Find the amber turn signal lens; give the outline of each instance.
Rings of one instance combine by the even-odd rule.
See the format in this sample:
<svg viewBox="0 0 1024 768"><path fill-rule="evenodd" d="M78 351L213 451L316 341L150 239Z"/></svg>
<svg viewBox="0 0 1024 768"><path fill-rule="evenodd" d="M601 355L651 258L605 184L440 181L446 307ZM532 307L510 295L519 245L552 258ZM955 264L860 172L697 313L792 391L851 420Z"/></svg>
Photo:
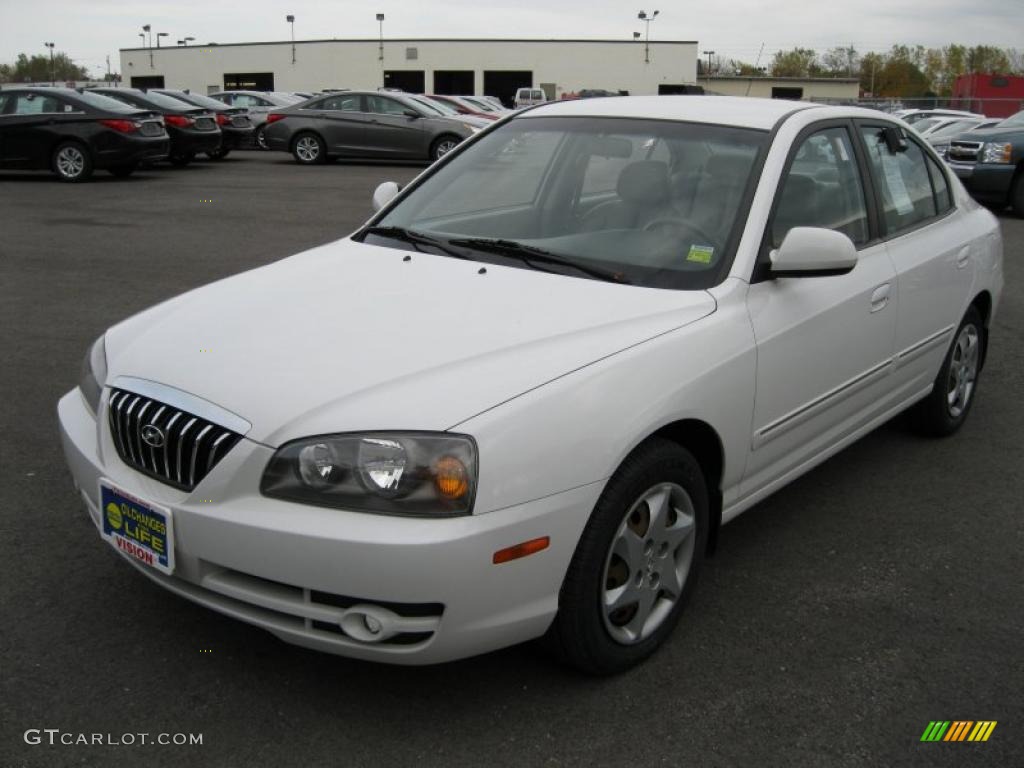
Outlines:
<svg viewBox="0 0 1024 768"><path fill-rule="evenodd" d="M528 556L548 548L550 541L549 537L545 536L531 540L506 548L494 553L493 558L493 564L500 564Z"/></svg>
<svg viewBox="0 0 1024 768"><path fill-rule="evenodd" d="M452 456L443 456L434 464L434 481L437 492L443 499L456 500L465 496L469 489L469 476L467 468L460 460Z"/></svg>

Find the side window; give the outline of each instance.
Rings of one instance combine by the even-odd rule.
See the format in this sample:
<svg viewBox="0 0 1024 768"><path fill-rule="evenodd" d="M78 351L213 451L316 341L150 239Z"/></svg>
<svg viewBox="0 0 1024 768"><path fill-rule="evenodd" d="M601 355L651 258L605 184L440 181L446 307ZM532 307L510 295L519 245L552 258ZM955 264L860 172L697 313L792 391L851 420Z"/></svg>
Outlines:
<svg viewBox="0 0 1024 768"><path fill-rule="evenodd" d="M931 157L926 155L926 159L934 191L937 210L940 215L953 208L951 193L946 176L938 164Z"/></svg>
<svg viewBox="0 0 1024 768"><path fill-rule="evenodd" d="M55 113L65 111L63 104L53 97L34 94L23 94L16 97L13 113L21 115L48 113Z"/></svg>
<svg viewBox="0 0 1024 768"><path fill-rule="evenodd" d="M403 115L406 110L410 108L400 102L390 98L370 94L367 98L369 112L377 114L396 115Z"/></svg>
<svg viewBox="0 0 1024 768"><path fill-rule="evenodd" d="M869 161L877 186L880 190L887 233L894 234L916 226L937 215L937 210L924 152L913 140L905 137L906 149L894 153L888 148L882 126L865 126L860 129L868 151Z"/></svg>
<svg viewBox="0 0 1024 768"><path fill-rule="evenodd" d="M823 129L807 137L798 148L792 164L782 184L771 230L773 248L779 246L791 228L800 226L828 228L845 234L857 245L868 241L867 212L862 182L849 134L844 127Z"/></svg>
<svg viewBox="0 0 1024 768"><path fill-rule="evenodd" d="M333 96L306 106L305 109L318 109L332 111L356 112L361 111L360 95L355 94L349 94L345 95Z"/></svg>
<svg viewBox="0 0 1024 768"><path fill-rule="evenodd" d="M233 102L234 97L233 94L220 94L211 97L226 104L230 106Z"/></svg>

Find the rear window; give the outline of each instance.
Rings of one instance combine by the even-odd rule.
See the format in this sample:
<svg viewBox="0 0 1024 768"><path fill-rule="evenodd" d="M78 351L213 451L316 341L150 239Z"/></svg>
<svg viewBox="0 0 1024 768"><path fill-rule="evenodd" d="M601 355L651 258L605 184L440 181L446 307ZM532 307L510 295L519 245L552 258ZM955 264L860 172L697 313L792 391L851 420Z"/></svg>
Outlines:
<svg viewBox="0 0 1024 768"><path fill-rule="evenodd" d="M76 93L74 98L95 109L110 112L129 113L139 111L138 107L132 106L113 98L100 94L84 91L80 93Z"/></svg>

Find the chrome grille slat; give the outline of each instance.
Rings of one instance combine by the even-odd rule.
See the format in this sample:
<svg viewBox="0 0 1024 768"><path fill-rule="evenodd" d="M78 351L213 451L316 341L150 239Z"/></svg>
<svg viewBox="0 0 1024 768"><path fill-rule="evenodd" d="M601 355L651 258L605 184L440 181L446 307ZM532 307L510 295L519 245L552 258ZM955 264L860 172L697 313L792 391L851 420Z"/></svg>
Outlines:
<svg viewBox="0 0 1024 768"><path fill-rule="evenodd" d="M213 428L213 424L207 424L200 432L194 440L190 465L189 480L190 485L195 485L195 469L197 457L200 445L205 435Z"/></svg>
<svg viewBox="0 0 1024 768"><path fill-rule="evenodd" d="M126 390L112 388L108 403L108 420L115 448L123 461L143 473L183 490L191 491L241 439L241 434L170 404ZM150 425L157 427L164 435L163 446L154 447L142 440L141 429Z"/></svg>

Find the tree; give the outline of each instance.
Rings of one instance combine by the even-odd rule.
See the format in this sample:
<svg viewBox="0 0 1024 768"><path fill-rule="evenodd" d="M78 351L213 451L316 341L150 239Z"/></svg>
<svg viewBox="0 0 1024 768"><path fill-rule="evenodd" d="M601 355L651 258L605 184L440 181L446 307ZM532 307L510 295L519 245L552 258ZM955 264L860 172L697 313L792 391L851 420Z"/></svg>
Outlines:
<svg viewBox="0 0 1024 768"><path fill-rule="evenodd" d="M821 56L821 66L823 74L835 77L854 77L859 73L860 63L860 56L853 46L847 47L834 47Z"/></svg>
<svg viewBox="0 0 1024 768"><path fill-rule="evenodd" d="M813 49L795 48L790 51L779 51L775 53L771 67L771 74L776 77L813 77L821 74L821 69L818 63L816 53Z"/></svg>
<svg viewBox="0 0 1024 768"><path fill-rule="evenodd" d="M1002 50L993 46L979 45L970 49L967 53L967 67L970 72L990 74L1007 74L1010 70L1010 63L1006 53Z"/></svg>
<svg viewBox="0 0 1024 768"><path fill-rule="evenodd" d="M9 82L45 82L51 80L51 60L49 55L34 55L30 58L24 53L20 53L16 58L14 65L0 65L5 68L0 70L0 80L5 80ZM58 81L79 80L88 80L88 70L75 64L64 52L53 54L52 69L52 78Z"/></svg>

